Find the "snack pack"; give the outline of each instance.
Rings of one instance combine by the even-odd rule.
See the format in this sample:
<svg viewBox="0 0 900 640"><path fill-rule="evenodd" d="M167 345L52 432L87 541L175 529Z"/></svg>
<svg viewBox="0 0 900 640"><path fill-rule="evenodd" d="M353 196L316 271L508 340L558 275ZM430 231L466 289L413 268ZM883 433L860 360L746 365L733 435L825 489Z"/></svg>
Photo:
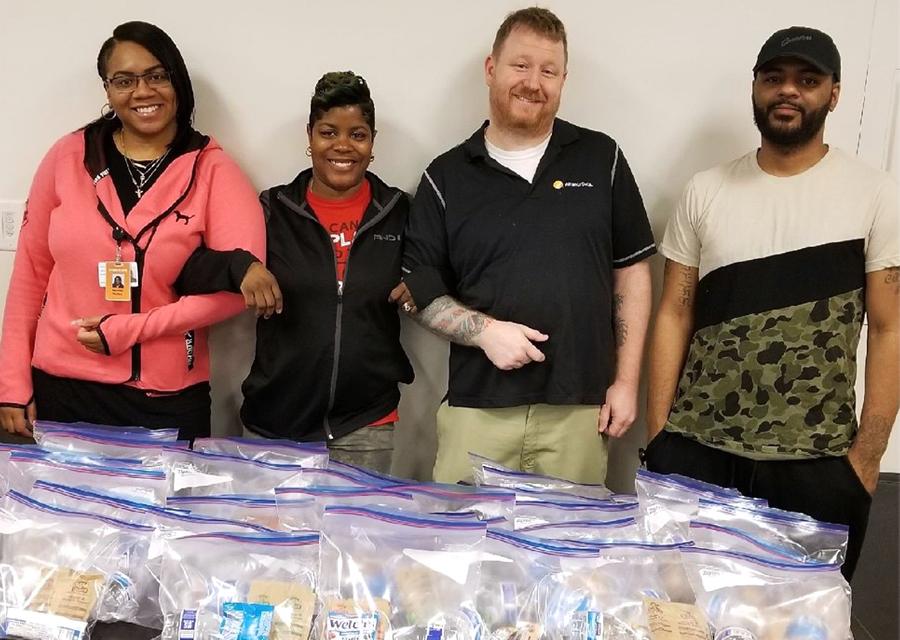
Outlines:
<svg viewBox="0 0 900 640"><path fill-rule="evenodd" d="M431 513L475 512L486 520L500 517L511 522L516 502L516 492L504 489L488 489L459 485L430 483L399 485L391 489L411 494L422 512Z"/></svg>
<svg viewBox="0 0 900 640"><path fill-rule="evenodd" d="M269 463L317 468L326 468L329 458L326 443L301 443L288 440L230 437L220 437L218 438L199 438L194 441L193 450L201 452L216 453Z"/></svg>
<svg viewBox="0 0 900 640"><path fill-rule="evenodd" d="M275 498L243 495L218 495L216 496L193 496L171 497L167 499L167 507L176 509L185 510L194 515L238 521L262 526L272 530L282 530Z"/></svg>
<svg viewBox="0 0 900 640"><path fill-rule="evenodd" d="M322 526L320 593L322 607L317 626L320 640L439 640L444 637L459 640L475 640L482 625L471 601L478 585L481 551L487 526L481 521L416 515L389 509L333 506L326 508Z"/></svg>
<svg viewBox="0 0 900 640"><path fill-rule="evenodd" d="M483 624L482 637L492 640L538 640L545 637L546 629L556 623L549 619L555 614L546 607L546 594L554 590L553 581L562 571L561 562L565 558L586 562L597 559L597 551L581 545L574 545L531 537L519 532L502 531L492 528L487 531L481 567L482 577L476 596L476 607Z"/></svg>
<svg viewBox="0 0 900 640"><path fill-rule="evenodd" d="M197 515L179 510L125 500L100 492L67 487L40 481L35 483L33 496L54 507L91 514L152 528L154 533L145 562L129 574L127 582L120 578L123 587L127 586L139 606L131 621L149 628L162 628L162 620L158 603L158 582L160 545L165 541L201 533L228 532L242 534L270 534L275 532L262 526L219 518Z"/></svg>
<svg viewBox="0 0 900 640"><path fill-rule="evenodd" d="M130 500L155 504L161 506L165 504L166 488L166 474L160 470L135 467L110 467L65 461L53 454L37 454L15 451L10 454L8 466L9 487L27 495L36 481L41 480L76 488L97 489Z"/></svg>
<svg viewBox="0 0 900 640"><path fill-rule="evenodd" d="M34 423L33 434L36 442L40 445L45 432L50 430L59 431L68 431L74 433L92 433L98 435L111 435L117 437L130 437L140 439L149 439L161 442L174 442L178 440L179 430L175 428L165 428L153 429L136 426L122 426L106 425L84 422L65 423L38 419Z"/></svg>
<svg viewBox="0 0 900 640"><path fill-rule="evenodd" d="M188 448L190 443L186 441L170 442L152 438L140 437L103 432L89 431L80 432L71 430L45 429L41 436L40 447L47 451L124 459L139 460L143 466L161 467L163 460L163 447Z"/></svg>
<svg viewBox="0 0 900 640"><path fill-rule="evenodd" d="M298 535L285 533L244 535L231 533L211 533L184 537L165 542L159 576L159 600L164 622L160 640L308 640L315 610L319 536L315 534Z"/></svg>
<svg viewBox="0 0 900 640"><path fill-rule="evenodd" d="M561 478L513 470L485 457L469 453L473 466L473 477L475 485L488 485L515 489L519 488L537 490L555 491L593 499L608 499L612 492L602 484L580 484Z"/></svg>
<svg viewBox="0 0 900 640"><path fill-rule="evenodd" d="M643 539L644 530L633 516L619 519L606 521L600 520L577 520L564 522L541 524L522 528L518 530L521 534L543 539L560 541L568 543L585 544L591 545L612 542L651 542Z"/></svg>
<svg viewBox="0 0 900 640"><path fill-rule="evenodd" d="M138 622L140 607L139 595L134 588L136 574L145 566L154 530L150 528L92 514L78 513L52 507L10 490L0 511L0 540L2 544L0 592L0 627L4 637L15 637L33 640L88 637L95 621L115 621Z"/></svg>
<svg viewBox="0 0 900 640"><path fill-rule="evenodd" d="M300 474L305 468L295 465L279 465L238 457L219 454L177 449L166 447L164 451L164 462L169 482L168 489L168 496L200 496L226 494L273 495L275 486L291 485L297 482Z"/></svg>
<svg viewBox="0 0 900 640"><path fill-rule="evenodd" d="M523 503L517 501L514 513L514 527L518 529L544 524L567 522L581 520L610 521L631 517L637 517L641 512L637 502L628 503L596 500L591 502L582 501L570 502L529 500Z"/></svg>
<svg viewBox="0 0 900 640"><path fill-rule="evenodd" d="M368 486L387 488L395 485L406 484L408 480L379 472L363 467L330 459L327 468L331 470L340 472L356 478L363 483Z"/></svg>
<svg viewBox="0 0 900 640"><path fill-rule="evenodd" d="M278 487L275 492L279 522L287 530L321 529L322 521L326 507L334 505L382 507L392 509L412 512L416 511L416 503L410 494L397 491L367 487Z"/></svg>
<svg viewBox="0 0 900 640"><path fill-rule="evenodd" d="M638 500L644 515L643 522L647 528L647 535L660 544L683 543L690 540L689 523L698 514L700 499L714 500L718 502L756 507L762 507L767 504L765 500L744 497L734 489L728 489L675 474L660 474L641 469L636 473L635 486Z"/></svg>
<svg viewBox="0 0 900 640"><path fill-rule="evenodd" d="M846 552L848 529L846 525L820 522L805 514L780 510L768 507L723 503L701 498L695 523L706 523L743 531L755 539L783 551L800 560L816 563L842 563Z"/></svg>
<svg viewBox="0 0 900 640"><path fill-rule="evenodd" d="M704 610L712 627L715 640L846 640L850 637L850 590L837 564L821 564L780 562L753 555L685 546L681 551L688 577L695 591L697 605Z"/></svg>

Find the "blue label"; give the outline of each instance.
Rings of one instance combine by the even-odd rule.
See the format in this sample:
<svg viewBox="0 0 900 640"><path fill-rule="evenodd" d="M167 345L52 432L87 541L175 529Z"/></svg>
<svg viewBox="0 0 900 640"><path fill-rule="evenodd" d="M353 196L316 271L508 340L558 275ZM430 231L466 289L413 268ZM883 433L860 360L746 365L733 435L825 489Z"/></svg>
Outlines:
<svg viewBox="0 0 900 640"><path fill-rule="evenodd" d="M231 602L222 604L222 615L223 619L220 628L222 640L268 640L271 630L274 611L274 606L269 604L253 603L237 603Z"/></svg>
<svg viewBox="0 0 900 640"><path fill-rule="evenodd" d="M178 640L194 640L196 629L196 610L186 610L182 611L179 625Z"/></svg>
<svg viewBox="0 0 900 640"><path fill-rule="evenodd" d="M569 640L600 640L603 636L603 616L601 612L590 610L577 612L573 617L570 628Z"/></svg>

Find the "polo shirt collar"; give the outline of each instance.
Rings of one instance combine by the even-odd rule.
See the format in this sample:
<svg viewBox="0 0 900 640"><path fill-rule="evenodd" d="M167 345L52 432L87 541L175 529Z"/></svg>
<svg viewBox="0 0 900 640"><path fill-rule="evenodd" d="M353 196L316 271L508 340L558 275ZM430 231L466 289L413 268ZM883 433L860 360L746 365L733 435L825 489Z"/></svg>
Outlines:
<svg viewBox="0 0 900 640"><path fill-rule="evenodd" d="M577 128L568 122L555 117L549 144L548 150L561 148L579 139L580 135ZM481 126L462 145L468 161L489 158L485 145L485 131L490 121L486 119Z"/></svg>

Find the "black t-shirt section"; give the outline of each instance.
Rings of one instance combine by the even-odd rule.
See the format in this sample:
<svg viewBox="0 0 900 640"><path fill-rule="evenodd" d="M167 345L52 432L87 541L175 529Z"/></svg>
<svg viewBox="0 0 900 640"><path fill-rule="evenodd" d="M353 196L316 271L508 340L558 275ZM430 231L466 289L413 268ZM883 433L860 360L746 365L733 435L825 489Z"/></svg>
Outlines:
<svg viewBox="0 0 900 640"><path fill-rule="evenodd" d="M114 184L126 217L139 201L135 187L126 164L127 160L117 148L113 139L115 131L111 130L104 137L104 152L107 159L109 172ZM191 135L177 135L171 146L171 150L161 164L146 181L142 188L142 192L146 193L163 173L173 160L187 151ZM136 171L135 178L139 178Z"/></svg>
<svg viewBox="0 0 900 640"><path fill-rule="evenodd" d="M821 245L727 265L710 272L698 284L697 310L695 324L695 331L739 317L824 299L865 286L865 265L864 242L861 238Z"/></svg>

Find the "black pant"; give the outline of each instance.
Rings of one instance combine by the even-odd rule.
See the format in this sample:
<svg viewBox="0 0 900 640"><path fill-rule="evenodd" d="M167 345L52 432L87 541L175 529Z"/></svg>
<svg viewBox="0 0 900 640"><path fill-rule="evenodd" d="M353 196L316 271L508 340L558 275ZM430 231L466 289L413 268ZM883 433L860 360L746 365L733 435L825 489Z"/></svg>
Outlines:
<svg viewBox="0 0 900 640"><path fill-rule="evenodd" d="M210 436L211 411L210 388L208 383L197 384L175 393L153 394L132 387L57 377L37 369L32 369L32 377L38 419L62 422L74 422L81 421L99 424L121 426L138 426L150 428L179 428L179 439L192 439Z"/></svg>
<svg viewBox="0 0 900 640"><path fill-rule="evenodd" d="M645 454L646 467L651 471L665 474L676 473L721 486L738 489L743 495L767 499L771 507L806 514L822 522L842 524L849 527L848 545L842 572L848 581L852 578L864 540L872 498L845 457L825 457L801 460L769 461L753 460L701 444L680 434L663 431L648 444Z"/></svg>

